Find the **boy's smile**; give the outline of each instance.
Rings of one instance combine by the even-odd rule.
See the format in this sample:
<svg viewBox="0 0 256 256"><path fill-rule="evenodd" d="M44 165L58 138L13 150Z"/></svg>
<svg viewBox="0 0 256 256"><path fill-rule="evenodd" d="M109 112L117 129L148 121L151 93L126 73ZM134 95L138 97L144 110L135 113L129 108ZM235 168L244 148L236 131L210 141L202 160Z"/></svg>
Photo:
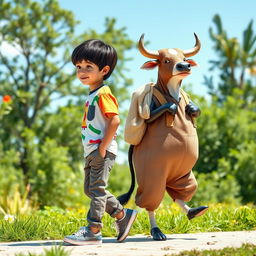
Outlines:
<svg viewBox="0 0 256 256"><path fill-rule="evenodd" d="M92 90L99 88L98 87L102 85L103 81L103 77L107 74L109 70L109 66L106 66L99 70L99 67L95 64L94 63L87 60L83 60L83 61L76 64L77 72L77 76L80 81L85 85L89 85L91 91Z"/></svg>

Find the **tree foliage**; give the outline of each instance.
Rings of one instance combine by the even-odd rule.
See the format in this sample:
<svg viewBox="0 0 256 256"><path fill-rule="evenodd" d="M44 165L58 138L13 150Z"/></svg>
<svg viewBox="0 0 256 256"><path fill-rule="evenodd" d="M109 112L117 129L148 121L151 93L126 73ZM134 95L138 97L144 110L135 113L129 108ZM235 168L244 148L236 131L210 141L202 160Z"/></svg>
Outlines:
<svg viewBox="0 0 256 256"><path fill-rule="evenodd" d="M227 97L233 94L234 90L238 88L243 90L242 98L245 100L245 105L256 100L256 91L254 82L251 76L255 75L256 59L256 35L253 30L253 20L250 21L243 33L241 42L235 37L229 37L227 32L223 27L220 15L214 15L213 21L216 28L216 33L212 27L209 29L210 37L214 44L214 49L219 59L210 61L211 65L210 71L215 70L219 71L219 78L216 86L213 80L213 76L209 77L205 77L205 83L207 86L211 95L217 95L219 103L225 101Z"/></svg>
<svg viewBox="0 0 256 256"><path fill-rule="evenodd" d="M219 187L216 188L220 194L228 196L232 193L235 198L239 197L245 202L255 202L256 189L254 185L255 179L254 175L256 167L252 165L255 163L255 139L256 129L255 124L256 120L255 103L249 105L245 108L240 107L245 104L243 99L238 100L239 96L243 94L242 89L237 89L232 96L228 96L226 100L220 108L214 99L208 103L204 98L197 99L202 110L202 114L198 119L199 150L200 154L195 169L201 174L207 175L201 180L204 184L206 179L208 180L209 191L214 185L217 177L219 177ZM223 190L224 187L220 185L223 180L230 182L230 189L225 192ZM234 183L231 178L226 179L231 176L235 178ZM233 193L238 188L240 193ZM208 194L208 190L204 191ZM213 175L211 180L210 175ZM205 198L205 195L200 198ZM199 182L199 187L201 186Z"/></svg>
<svg viewBox="0 0 256 256"><path fill-rule="evenodd" d="M215 50L217 54L218 59L209 61L212 65L210 70L216 69L220 74L219 81L215 84L213 78L206 78L206 82L211 96L207 101L203 98L198 98L203 112L198 121L198 131L200 142L200 157L195 168L207 177L213 173L213 182L216 176L216 172L225 180L229 179L230 183L230 191L223 190L224 186L220 185L218 189L224 193L235 191L235 187L239 189L239 195L243 202L256 202L255 175L256 171L255 166L255 139L256 129L255 125L256 117L256 88L254 72L252 72L256 65L256 36L253 30L253 21L250 22L244 31L241 43L236 37L229 38L223 27L220 16L215 15L213 21L216 27L216 34L210 27L210 36L213 41ZM235 184L229 177L235 177ZM234 192L234 197L239 196Z"/></svg>
<svg viewBox="0 0 256 256"><path fill-rule="evenodd" d="M87 92L86 88L78 84L75 78L75 70L70 62L70 56L74 47L82 41L91 38L99 38L113 45L117 50L119 58L117 66L112 76L107 82L120 102L122 119L125 119L123 104L129 97L128 90L133 81L127 76L126 64L128 60L126 53L135 45L126 33L126 28L116 28L116 19L105 18L104 32L100 33L91 29L80 35L74 35L77 23L72 12L62 9L57 0L45 0L41 1L29 0L0 0L1 5L0 14L0 95L3 96L0 107L0 196L6 196L17 191L17 187L22 191L31 186L29 197L40 205L55 205L63 207L80 205L84 203L83 188L83 154L80 136L80 124L83 113L84 96ZM210 29L210 34L216 53L216 59L210 61L212 70L216 70L220 75L216 82L212 77L205 77L205 83L209 90L209 97L192 96L202 109L202 113L198 121L198 131L200 143L200 156L195 168L200 189L192 201L196 204L209 201L216 202L255 202L256 194L255 158L256 148L255 136L256 106L255 66L256 60L256 36L253 30L253 21L250 22L244 31L241 42L235 37L229 37L222 24L220 16L216 15L213 20L216 30ZM111 191L117 194L124 192L128 189L130 177L127 167L115 165L109 182ZM4 51L4 44L15 48L14 55ZM61 101L60 105L54 103L56 99Z"/></svg>
<svg viewBox="0 0 256 256"><path fill-rule="evenodd" d="M31 185L30 196L38 201L41 205L50 204L66 207L76 195L76 191L82 194L82 172L83 154L80 139L80 132L79 128L83 113L84 96L88 90L75 82L75 69L71 64L70 56L74 47L84 40L91 38L99 38L116 47L119 59L116 69L108 82L118 95L120 102L124 102L128 95L127 90L132 81L125 76L126 51L130 50L134 45L126 33L124 28L116 28L116 20L107 17L105 21L105 30L101 34L92 29L79 35L75 35L75 29L78 22L71 11L61 8L57 0L45 0L41 1L29 0L1 0L0 19L0 95L11 95L11 104L1 103L1 110L4 114L0 115L1 124L0 135L1 140L0 155L6 155L0 163L0 172L2 176L6 170L10 170L10 178L6 186L14 180L20 183L20 187L24 189L27 184ZM13 48L13 53L5 52L6 46ZM6 156L12 157L8 163ZM56 100L62 104L57 105ZM67 191L73 191L70 195ZM14 179L15 175L20 178Z"/></svg>

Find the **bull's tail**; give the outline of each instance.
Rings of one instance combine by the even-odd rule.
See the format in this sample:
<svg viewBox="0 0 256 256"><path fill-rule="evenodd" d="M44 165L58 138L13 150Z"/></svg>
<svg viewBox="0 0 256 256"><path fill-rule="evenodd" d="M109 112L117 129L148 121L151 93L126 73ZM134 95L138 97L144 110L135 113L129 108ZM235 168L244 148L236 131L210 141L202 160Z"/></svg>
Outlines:
<svg viewBox="0 0 256 256"><path fill-rule="evenodd" d="M135 176L133 164L132 159L134 146L130 144L128 156L129 165L131 176L131 184L130 188L128 192L117 197L117 198L122 205L125 205L129 200L133 192L135 185Z"/></svg>

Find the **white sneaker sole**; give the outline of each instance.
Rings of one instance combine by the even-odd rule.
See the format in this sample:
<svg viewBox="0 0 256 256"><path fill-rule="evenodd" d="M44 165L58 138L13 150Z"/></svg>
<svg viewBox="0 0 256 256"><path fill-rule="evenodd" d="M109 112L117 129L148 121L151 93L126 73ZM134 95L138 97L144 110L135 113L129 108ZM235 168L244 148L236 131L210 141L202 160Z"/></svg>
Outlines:
<svg viewBox="0 0 256 256"><path fill-rule="evenodd" d="M138 213L138 211L134 210L128 223L125 231L123 235L118 239L116 240L119 242L121 242L125 240L125 239L128 235L130 231L132 225L135 220Z"/></svg>
<svg viewBox="0 0 256 256"><path fill-rule="evenodd" d="M79 240L73 240L68 238L64 238L63 241L70 244L77 245L100 245L102 244L102 240L87 241Z"/></svg>

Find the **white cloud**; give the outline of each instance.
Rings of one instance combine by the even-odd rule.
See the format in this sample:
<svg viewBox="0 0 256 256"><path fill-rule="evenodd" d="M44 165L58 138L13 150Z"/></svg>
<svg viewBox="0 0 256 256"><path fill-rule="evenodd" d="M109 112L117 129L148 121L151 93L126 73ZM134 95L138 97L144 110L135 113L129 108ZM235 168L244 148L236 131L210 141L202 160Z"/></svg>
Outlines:
<svg viewBox="0 0 256 256"><path fill-rule="evenodd" d="M1 53L5 56L16 57L14 56L20 55L19 46L14 47L14 46L11 45L5 41L3 41L0 45L0 49Z"/></svg>

